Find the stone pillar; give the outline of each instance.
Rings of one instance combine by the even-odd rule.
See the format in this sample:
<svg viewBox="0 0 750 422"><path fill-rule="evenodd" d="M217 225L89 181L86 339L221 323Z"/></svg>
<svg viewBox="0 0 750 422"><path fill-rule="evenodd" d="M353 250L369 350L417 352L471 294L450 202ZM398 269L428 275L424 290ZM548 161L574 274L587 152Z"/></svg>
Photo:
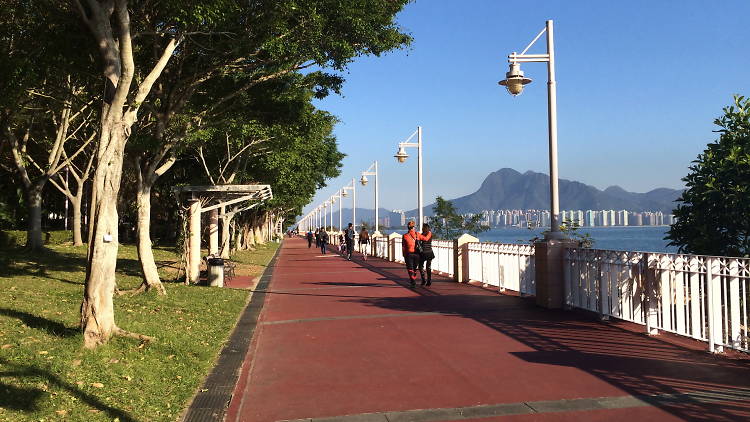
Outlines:
<svg viewBox="0 0 750 422"><path fill-rule="evenodd" d="M564 253L566 248L572 248L578 246L577 242L569 239L561 240L547 240L534 243L535 249L535 267L536 301L537 305L551 309L556 309L563 308L565 295L564 282Z"/></svg>
<svg viewBox="0 0 750 422"><path fill-rule="evenodd" d="M201 201L196 199L191 202L188 216L189 220L188 259L186 275L190 283L195 283L199 282L201 254Z"/></svg>
<svg viewBox="0 0 750 422"><path fill-rule="evenodd" d="M230 219L226 212L226 209L223 205L220 209L221 233L221 244L220 253L222 258L228 259L230 255Z"/></svg>
<svg viewBox="0 0 750 422"><path fill-rule="evenodd" d="M215 208L210 211L209 218L209 254L214 255L218 254L219 246L219 238L218 215L218 209Z"/></svg>
<svg viewBox="0 0 750 422"><path fill-rule="evenodd" d="M403 235L393 232L395 233L391 233L388 237L388 254L387 259L390 261L395 261L396 254L395 253L395 239L399 238Z"/></svg>
<svg viewBox="0 0 750 422"><path fill-rule="evenodd" d="M459 282L469 282L469 258L468 243L479 242L479 239L468 234L464 234L454 240L454 254L453 258L454 262L454 281Z"/></svg>

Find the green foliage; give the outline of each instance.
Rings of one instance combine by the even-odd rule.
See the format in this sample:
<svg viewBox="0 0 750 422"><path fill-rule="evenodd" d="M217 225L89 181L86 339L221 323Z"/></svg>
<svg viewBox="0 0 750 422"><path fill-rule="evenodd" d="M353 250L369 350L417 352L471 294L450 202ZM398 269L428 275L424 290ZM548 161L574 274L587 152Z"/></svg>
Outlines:
<svg viewBox="0 0 750 422"><path fill-rule="evenodd" d="M742 96L734 96L734 105L723 108L724 115L714 121L721 128L717 131L720 135L717 141L709 144L704 152L700 154L690 167L690 172L683 180L686 184L686 189L678 200L679 204L673 212L677 220L670 229L665 239L670 240L670 245L678 246L681 253L688 253L727 256L750 256L750 100Z"/></svg>
<svg viewBox="0 0 750 422"><path fill-rule="evenodd" d="M0 231L0 247L21 247L27 243L27 231L9 230ZM57 230L53 231L43 231L43 238L45 245L61 245L67 243L72 242L72 231Z"/></svg>
<svg viewBox="0 0 750 422"><path fill-rule="evenodd" d="M434 234L441 239L455 239L463 233L469 233L475 235L481 232L488 230L489 226L485 226L480 223L482 217L479 213L466 217L458 213L451 201L446 200L442 197L438 196L433 210L434 216L429 218L429 223Z"/></svg>
<svg viewBox="0 0 750 422"><path fill-rule="evenodd" d="M579 232L580 227L581 227L577 221L564 220L560 225L560 230L565 236L567 238L578 242L580 248L592 248L596 242L590 234L591 233L583 233ZM543 231L541 236L536 236L529 240L532 243L543 240L550 230Z"/></svg>

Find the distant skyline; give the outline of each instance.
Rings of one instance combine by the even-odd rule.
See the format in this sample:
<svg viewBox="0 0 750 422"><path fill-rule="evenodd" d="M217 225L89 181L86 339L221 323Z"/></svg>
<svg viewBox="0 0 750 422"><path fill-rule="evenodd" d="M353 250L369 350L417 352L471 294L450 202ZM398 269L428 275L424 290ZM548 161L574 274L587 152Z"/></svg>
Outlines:
<svg viewBox="0 0 750 422"><path fill-rule="evenodd" d="M424 128L425 205L433 202L436 195L450 199L474 192L488 174L503 167L547 173L546 66L538 63L524 64L523 69L534 81L520 97L513 98L497 85L507 69L506 54L522 50L543 27L546 19L555 19L557 65L560 177L589 184L601 189L615 184L635 193L662 187L681 189L691 161L718 137L713 122L736 93L750 96L750 52L745 44L750 1L729 0L716 4L702 1L620 2L576 1L528 1L510 12L509 2L489 0L461 2L419 0L407 6L398 17L399 24L415 38L411 48L378 58L361 58L350 66L342 96L332 96L315 104L342 120L335 130L340 150L345 153L341 177L329 181L304 212L334 193L377 159L381 170L380 206L391 209L416 209L416 151L404 165L395 163L396 144L411 134L419 124ZM358 184L358 207L373 208L372 182L365 188ZM539 42L531 52L544 52L544 42Z"/></svg>

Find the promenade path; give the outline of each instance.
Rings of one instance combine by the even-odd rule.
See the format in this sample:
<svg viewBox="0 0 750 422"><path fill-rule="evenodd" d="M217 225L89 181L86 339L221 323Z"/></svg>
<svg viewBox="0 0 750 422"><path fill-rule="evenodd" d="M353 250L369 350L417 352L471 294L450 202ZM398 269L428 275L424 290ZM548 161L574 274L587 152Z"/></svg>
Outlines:
<svg viewBox="0 0 750 422"><path fill-rule="evenodd" d="M569 311L550 311L535 306L533 302L434 276L432 288L408 289L404 266L377 259L348 261L333 253L323 255L300 239L285 239L276 262L263 309L228 412L226 421L404 421L668 421L687 420L716 422L750 420L750 367L748 360L714 356L686 346L640 334L625 324L600 322L588 316Z"/></svg>

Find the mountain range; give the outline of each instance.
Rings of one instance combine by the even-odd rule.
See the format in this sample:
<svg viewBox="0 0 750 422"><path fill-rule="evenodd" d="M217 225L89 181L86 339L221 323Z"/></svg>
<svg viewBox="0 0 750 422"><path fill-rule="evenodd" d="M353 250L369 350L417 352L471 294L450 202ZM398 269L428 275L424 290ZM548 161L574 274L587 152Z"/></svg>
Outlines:
<svg viewBox="0 0 750 422"><path fill-rule="evenodd" d="M450 200L460 213L475 213L483 210L514 209L535 209L542 210L549 209L549 175L530 171L522 173L510 168L503 168L488 175L476 192ZM683 190L664 188L658 188L645 193L629 192L618 186L611 186L603 190L580 182L563 179L559 179L560 210L626 210L635 212L648 211L659 211L670 215L676 206L675 201ZM357 207L357 221L374 222L374 210ZM390 215L392 223L398 224L397 214L391 213L388 209L380 208L380 219ZM344 208L343 215L345 224L351 220L351 208ZM431 216L434 203L425 206L425 215ZM417 209L406 211L406 216L415 216ZM338 224L338 210L334 209L334 222Z"/></svg>
<svg viewBox="0 0 750 422"><path fill-rule="evenodd" d="M475 212L492 209L549 209L549 175L530 171L522 173L510 168L503 168L488 175L475 193L450 200L460 212ZM675 207L675 201L681 194L682 190L658 188L645 193L637 193L629 192L618 186L611 186L602 191L595 187L575 181L559 179L560 210L600 210L661 211L669 215ZM431 209L432 205L424 207Z"/></svg>

